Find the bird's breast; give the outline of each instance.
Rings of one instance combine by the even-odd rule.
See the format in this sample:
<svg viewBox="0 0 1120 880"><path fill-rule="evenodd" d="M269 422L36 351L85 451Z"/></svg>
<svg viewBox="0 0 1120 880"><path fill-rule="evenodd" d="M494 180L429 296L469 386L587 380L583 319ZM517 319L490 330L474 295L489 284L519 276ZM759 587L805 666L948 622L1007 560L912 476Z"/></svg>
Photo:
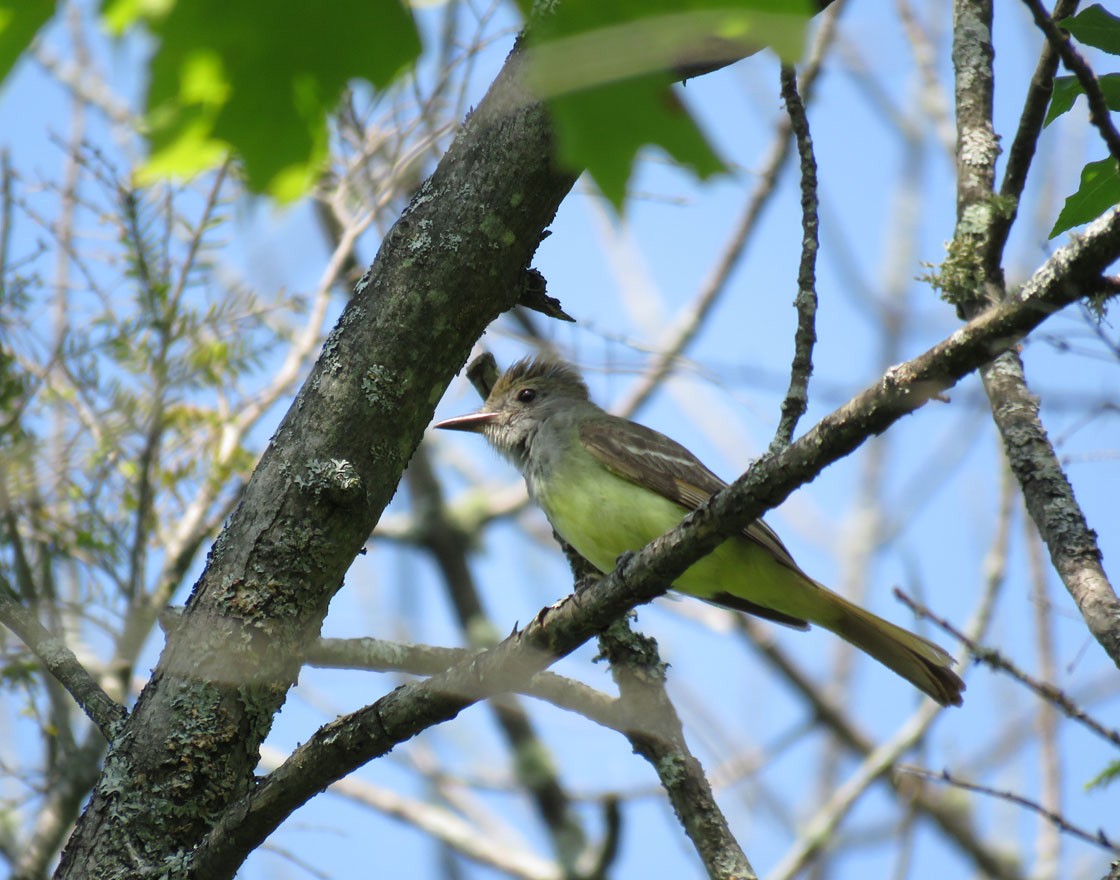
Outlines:
<svg viewBox="0 0 1120 880"><path fill-rule="evenodd" d="M602 572L609 572L623 553L640 549L678 523L686 513L683 508L652 491L608 471L588 456L585 464L556 468L543 480L539 474L529 480L529 490L559 535L580 554Z"/></svg>

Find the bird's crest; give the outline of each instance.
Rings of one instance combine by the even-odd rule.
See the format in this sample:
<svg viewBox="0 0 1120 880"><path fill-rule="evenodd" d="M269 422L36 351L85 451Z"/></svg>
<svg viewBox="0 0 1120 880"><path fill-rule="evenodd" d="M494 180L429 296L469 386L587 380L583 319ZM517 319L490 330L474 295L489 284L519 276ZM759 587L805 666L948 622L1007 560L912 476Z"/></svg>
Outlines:
<svg viewBox="0 0 1120 880"><path fill-rule="evenodd" d="M576 368L564 361L543 357L527 357L518 361L505 371L492 388L487 401L499 401L514 388L540 381L546 382L554 388L563 387L571 396L586 400L589 399L589 392L586 384Z"/></svg>

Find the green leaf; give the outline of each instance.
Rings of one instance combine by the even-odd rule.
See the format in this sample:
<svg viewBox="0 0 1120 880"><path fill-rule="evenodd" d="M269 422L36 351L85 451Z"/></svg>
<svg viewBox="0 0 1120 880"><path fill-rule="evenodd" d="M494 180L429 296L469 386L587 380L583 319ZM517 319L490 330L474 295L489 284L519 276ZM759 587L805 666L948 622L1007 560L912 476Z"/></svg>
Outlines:
<svg viewBox="0 0 1120 880"><path fill-rule="evenodd" d="M703 179L725 167L670 84L689 70L750 54L768 45L789 61L802 52L805 27L814 9L807 0L780 3L775 0L620 0L565 0L554 14L534 19L528 31L529 82L533 92L547 102L556 121L559 161L576 170L586 169L616 208L621 206L637 152L645 145L657 146ZM533 4L528 0L517 0L526 15Z"/></svg>
<svg viewBox="0 0 1120 880"><path fill-rule="evenodd" d="M1120 761L1115 761L1110 764L1096 776L1085 785L1086 790L1106 787L1112 783L1117 777L1120 777Z"/></svg>
<svg viewBox="0 0 1120 880"><path fill-rule="evenodd" d="M53 17L56 6L55 0L0 0L0 81L5 78L43 25Z"/></svg>
<svg viewBox="0 0 1120 880"><path fill-rule="evenodd" d="M169 12L176 0L104 0L101 13L102 23L113 36L121 36L127 29L140 21L161 18Z"/></svg>
<svg viewBox="0 0 1120 880"><path fill-rule="evenodd" d="M557 129L558 154L561 162L575 169L587 169L603 193L617 210L621 210L635 155L645 144L652 144L661 148L679 163L690 168L703 180L725 167L673 90L667 76L651 77L623 81L555 98L550 104Z"/></svg>
<svg viewBox="0 0 1120 880"><path fill-rule="evenodd" d="M242 158L249 187L286 201L302 195L318 175L327 150L326 118L349 80L362 77L380 89L417 58L421 44L413 20L399 0L334 0L313 7L291 0L178 0L165 15L147 18L160 45L152 63L148 102L151 155L142 177L191 174L219 163L231 148ZM130 16L145 15L162 4L149 0L114 0L105 11L127 25Z"/></svg>
<svg viewBox="0 0 1120 880"><path fill-rule="evenodd" d="M1082 43L1102 50L1110 54L1120 55L1120 19L1106 11L1100 4L1094 4L1072 17L1056 22Z"/></svg>
<svg viewBox="0 0 1120 880"><path fill-rule="evenodd" d="M1088 164L1083 169L1079 188L1077 192L1067 198L1065 204L1049 234L1050 239L1071 228L1093 220L1120 201L1120 174L1116 160L1109 158Z"/></svg>
<svg viewBox="0 0 1120 880"><path fill-rule="evenodd" d="M1080 82L1075 76L1055 77L1052 99L1044 124L1049 125L1053 120L1071 109L1079 95L1085 94ZM1120 74L1099 75L1098 82L1108 108L1112 111L1120 111Z"/></svg>

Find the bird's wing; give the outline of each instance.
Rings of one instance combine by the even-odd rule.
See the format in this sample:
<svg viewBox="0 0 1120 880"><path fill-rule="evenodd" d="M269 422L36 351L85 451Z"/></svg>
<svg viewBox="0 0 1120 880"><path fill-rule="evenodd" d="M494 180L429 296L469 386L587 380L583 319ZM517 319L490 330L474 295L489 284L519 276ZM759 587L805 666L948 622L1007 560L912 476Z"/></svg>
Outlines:
<svg viewBox="0 0 1120 880"><path fill-rule="evenodd" d="M649 489L689 510L696 509L727 484L712 472L688 449L665 435L639 424L620 418L586 420L579 428L579 437L584 446L602 465L615 474ZM779 562L810 580L799 567L775 532L760 519L755 521L743 530L744 536L768 552Z"/></svg>
<svg viewBox="0 0 1120 880"><path fill-rule="evenodd" d="M602 465L615 474L649 489L689 510L698 508L713 494L727 485L699 461L688 449L662 434L639 424L619 418L589 420L580 425L579 436L582 444Z"/></svg>

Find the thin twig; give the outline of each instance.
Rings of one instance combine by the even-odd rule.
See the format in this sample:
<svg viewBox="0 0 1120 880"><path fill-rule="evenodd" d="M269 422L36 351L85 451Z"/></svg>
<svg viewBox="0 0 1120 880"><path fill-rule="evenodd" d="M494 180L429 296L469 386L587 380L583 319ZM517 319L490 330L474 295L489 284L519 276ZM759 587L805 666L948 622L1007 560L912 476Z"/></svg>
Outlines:
<svg viewBox="0 0 1120 880"><path fill-rule="evenodd" d="M1072 824L1062 816L1048 810L1036 802L1016 793L962 780L954 776L947 770L937 772L914 766L899 767L899 771L926 779L943 782L967 791L991 796L1016 804L1039 814L1064 832L1109 851L1120 854L1120 846L1109 838L1103 830L1092 833Z"/></svg>
<svg viewBox="0 0 1120 880"><path fill-rule="evenodd" d="M930 621L963 644L976 661L1007 673L1027 687L1039 697L1054 705L1068 717L1079 722L1098 735L1115 746L1120 747L1120 731L1102 725L1074 703L1065 692L1053 685L1036 679L1020 669L997 650L979 644L956 628L948 621L914 600L901 590L896 588L893 594L918 615Z"/></svg>
<svg viewBox="0 0 1120 880"><path fill-rule="evenodd" d="M790 121L787 113L775 127L774 136L754 188L748 198L738 225L723 248L711 272L693 301L676 319L664 342L658 345L657 360L616 407L617 414L629 417L639 409L672 371L678 360L696 336L725 291L734 269L738 266L764 207L768 204L775 190L790 149ZM828 50L833 44L838 20L847 4L837 1L820 15L820 25L810 49L801 80L801 89L805 103L810 103L814 85Z"/></svg>
<svg viewBox="0 0 1120 880"><path fill-rule="evenodd" d="M1120 133L1113 124L1107 102L1094 73L1082 56L1073 46L1068 36L1061 31L1039 0L1023 0L1031 12L1037 25L1060 56L1064 66L1075 75L1084 92L1090 108L1090 122L1096 127L1114 159L1120 163Z"/></svg>
<svg viewBox="0 0 1120 880"><path fill-rule="evenodd" d="M794 339L795 349L792 361L789 387L781 406L781 418L770 448L771 452L779 451L791 442L796 425L807 409L809 380L812 372L812 354L816 339L815 321L817 302L815 265L819 244L817 169L805 107L798 92L796 74L792 66L783 65L781 72L781 93L786 105L800 160L802 224L803 235L798 277L798 290L795 300L798 322Z"/></svg>

